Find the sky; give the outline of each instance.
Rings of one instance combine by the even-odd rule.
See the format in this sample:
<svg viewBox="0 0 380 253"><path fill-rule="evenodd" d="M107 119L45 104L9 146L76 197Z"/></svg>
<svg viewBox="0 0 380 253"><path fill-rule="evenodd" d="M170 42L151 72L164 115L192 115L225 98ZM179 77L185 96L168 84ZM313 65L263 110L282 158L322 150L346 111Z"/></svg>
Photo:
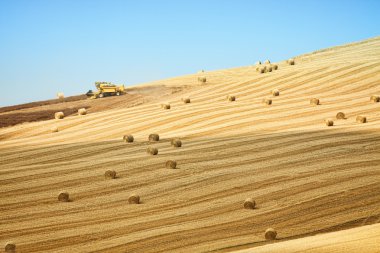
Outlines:
<svg viewBox="0 0 380 253"><path fill-rule="evenodd" d="M132 85L177 76L195 73L201 69L208 70L222 69L250 65L259 60L269 59L273 62L283 60L301 54L324 48L370 38L380 35L380 0L291 0L261 1L249 0L133 0L0 0L0 106L12 105L28 102L55 98L56 92L63 92L66 96L82 94L94 88L94 81L107 81Z"/></svg>

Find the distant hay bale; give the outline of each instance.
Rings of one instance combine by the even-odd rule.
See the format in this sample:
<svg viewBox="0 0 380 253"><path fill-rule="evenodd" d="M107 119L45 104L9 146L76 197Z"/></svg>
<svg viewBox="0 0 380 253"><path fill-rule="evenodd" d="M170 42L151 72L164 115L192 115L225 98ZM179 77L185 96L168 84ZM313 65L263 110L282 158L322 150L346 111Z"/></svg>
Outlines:
<svg viewBox="0 0 380 253"><path fill-rule="evenodd" d="M57 98L60 99L64 99L64 93L60 92L56 94Z"/></svg>
<svg viewBox="0 0 380 253"><path fill-rule="evenodd" d="M272 228L268 228L265 232L265 239L268 240L275 240L277 236L277 232Z"/></svg>
<svg viewBox="0 0 380 253"><path fill-rule="evenodd" d="M198 82L202 83L206 83L207 80L206 77L202 76L203 77L198 77Z"/></svg>
<svg viewBox="0 0 380 253"><path fill-rule="evenodd" d="M125 135L124 134L123 139L124 141L130 143L134 142L134 138L133 135L129 134Z"/></svg>
<svg viewBox="0 0 380 253"><path fill-rule="evenodd" d="M257 61L255 64L257 67L257 65L261 65L262 64L261 61Z"/></svg>
<svg viewBox="0 0 380 253"><path fill-rule="evenodd" d="M59 131L59 128L57 126L53 126L51 129L51 132L54 133Z"/></svg>
<svg viewBox="0 0 380 253"><path fill-rule="evenodd" d="M356 117L356 122L361 123L366 123L367 122L367 118L364 116L359 115L359 116Z"/></svg>
<svg viewBox="0 0 380 253"><path fill-rule="evenodd" d="M116 177L116 171L112 170L107 170L104 175L106 179L115 179Z"/></svg>
<svg viewBox="0 0 380 253"><path fill-rule="evenodd" d="M273 89L271 92L273 96L279 96L280 95L280 91L277 89Z"/></svg>
<svg viewBox="0 0 380 253"><path fill-rule="evenodd" d="M177 163L176 161L172 160L168 160L165 165L166 168L169 169L176 169Z"/></svg>
<svg viewBox="0 0 380 253"><path fill-rule="evenodd" d="M158 153L158 149L153 147L148 147L147 149L147 153L151 155L157 155Z"/></svg>
<svg viewBox="0 0 380 253"><path fill-rule="evenodd" d="M5 252L8 253L15 253L16 251L16 247L15 243L11 242L7 242L5 245Z"/></svg>
<svg viewBox="0 0 380 253"><path fill-rule="evenodd" d="M182 99L183 103L187 104L185 103L190 103L190 101L191 103L190 98L184 98Z"/></svg>
<svg viewBox="0 0 380 253"><path fill-rule="evenodd" d="M247 198L244 202L243 206L244 206L245 209L254 209L256 204L255 202L256 201L251 198Z"/></svg>
<svg viewBox="0 0 380 253"><path fill-rule="evenodd" d="M60 192L58 196L58 200L62 202L68 202L69 200L69 193L65 192Z"/></svg>
<svg viewBox="0 0 380 253"><path fill-rule="evenodd" d="M135 194L131 194L128 199L129 204L140 204L140 196Z"/></svg>
<svg viewBox="0 0 380 253"><path fill-rule="evenodd" d="M277 70L278 69L278 65L277 64L273 64L275 65L272 65L273 70Z"/></svg>
<svg viewBox="0 0 380 253"><path fill-rule="evenodd" d="M291 59L288 59L287 62L289 65L295 65L295 61L292 57Z"/></svg>
<svg viewBox="0 0 380 253"><path fill-rule="evenodd" d="M261 73L265 73L266 67L260 67L259 69L258 67L258 72Z"/></svg>
<svg viewBox="0 0 380 253"><path fill-rule="evenodd" d="M272 72L272 66L266 66L265 71L266 72Z"/></svg>
<svg viewBox="0 0 380 253"><path fill-rule="evenodd" d="M374 103L380 102L380 96L378 95L373 95L370 97L370 101Z"/></svg>
<svg viewBox="0 0 380 253"><path fill-rule="evenodd" d="M326 126L333 126L334 124L333 120L331 119L325 119L325 122Z"/></svg>
<svg viewBox="0 0 380 253"><path fill-rule="evenodd" d="M236 97L234 96L229 96L231 95L227 96L228 101L235 101L236 99Z"/></svg>
<svg viewBox="0 0 380 253"><path fill-rule="evenodd" d="M87 110L84 108L82 108L78 110L78 115L86 115L87 114Z"/></svg>
<svg viewBox="0 0 380 253"><path fill-rule="evenodd" d="M150 134L148 138L149 141L159 141L159 135L155 133L151 134Z"/></svg>
<svg viewBox="0 0 380 253"><path fill-rule="evenodd" d="M54 116L55 116L55 119L63 119L64 117L64 113L62 112L56 112Z"/></svg>
<svg viewBox="0 0 380 253"><path fill-rule="evenodd" d="M171 108L170 104L164 104L163 107L165 109L170 109Z"/></svg>
<svg viewBox="0 0 380 253"><path fill-rule="evenodd" d="M266 64L270 64L271 63L269 59L267 59L267 61L266 59L264 63Z"/></svg>
<svg viewBox="0 0 380 253"><path fill-rule="evenodd" d="M346 119L345 113L341 112L339 112L336 114L336 118L339 119Z"/></svg>
<svg viewBox="0 0 380 253"><path fill-rule="evenodd" d="M272 99L266 98L265 97L262 101L263 103L267 105L271 105L272 103Z"/></svg>
<svg viewBox="0 0 380 253"><path fill-rule="evenodd" d="M174 147L181 147L182 145L182 144L181 140L177 139L172 139L171 141L171 145Z"/></svg>
<svg viewBox="0 0 380 253"><path fill-rule="evenodd" d="M319 105L320 104L320 100L316 98L312 98L311 100L310 98L310 104L313 105Z"/></svg>

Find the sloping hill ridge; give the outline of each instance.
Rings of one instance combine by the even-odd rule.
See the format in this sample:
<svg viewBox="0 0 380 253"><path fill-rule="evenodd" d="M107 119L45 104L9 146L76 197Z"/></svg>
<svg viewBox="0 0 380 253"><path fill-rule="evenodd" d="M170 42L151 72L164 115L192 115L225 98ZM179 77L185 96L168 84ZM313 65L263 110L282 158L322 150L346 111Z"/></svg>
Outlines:
<svg viewBox="0 0 380 253"><path fill-rule="evenodd" d="M0 129L0 244L14 241L19 252L226 252L261 246L272 242L265 241L263 234L271 226L279 232L276 242L376 223L380 220L380 103L370 103L370 95L380 95L380 36L365 41L306 54L295 58L296 64L292 66L282 62L277 63L280 69L269 73L260 74L251 66L202 73L149 83L142 86L187 87L182 91L167 95L158 101L151 101L131 107L91 113L85 116L71 116L64 119L28 123ZM57 202L57 195L62 189L70 193L71 202ZM255 198L257 209L243 209L243 201L249 197ZM142 204L137 205L128 204L128 196L133 193L140 195ZM118 179L104 180L104 172L109 169L117 171ZM165 169L166 160L177 160L178 170ZM170 145L171 138L182 138L183 146L177 149ZM150 144L147 140L150 133L158 133L161 141ZM121 137L126 134L134 134L135 143L124 143ZM146 150L150 145L159 149L158 156L147 155ZM207 83L201 85L196 81L199 74L207 77ZM323 121L327 118L334 118L334 126L328 128ZM358 115L366 116L368 122L362 124L355 121ZM310 105L310 98L319 98L322 103L317 106ZM273 98L273 105L263 105L262 98ZM171 110L160 109L160 103L170 103ZM346 119L337 120L334 115L344 111ZM271 91L276 88L280 90L280 96L272 97ZM236 95L236 102L227 101L226 95ZM185 104L180 100L184 97L191 97L191 104ZM60 132L50 133L52 126L58 126Z"/></svg>

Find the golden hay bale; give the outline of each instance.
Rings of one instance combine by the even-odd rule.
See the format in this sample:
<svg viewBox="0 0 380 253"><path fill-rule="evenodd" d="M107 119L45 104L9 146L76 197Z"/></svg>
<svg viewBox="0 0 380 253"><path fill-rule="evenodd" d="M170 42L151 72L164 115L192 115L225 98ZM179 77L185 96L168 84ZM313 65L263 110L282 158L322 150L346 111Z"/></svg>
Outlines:
<svg viewBox="0 0 380 253"><path fill-rule="evenodd" d="M202 83L206 83L207 80L206 77L202 76L203 77L198 77L198 81Z"/></svg>
<svg viewBox="0 0 380 253"><path fill-rule="evenodd" d="M333 126L334 124L333 120L331 119L325 119L325 122L326 126Z"/></svg>
<svg viewBox="0 0 380 253"><path fill-rule="evenodd" d="M272 72L272 66L266 66L265 71L266 72Z"/></svg>
<svg viewBox="0 0 380 253"><path fill-rule="evenodd" d="M370 97L370 101L374 103L380 102L380 96L378 95L373 95Z"/></svg>
<svg viewBox="0 0 380 253"><path fill-rule="evenodd" d="M278 65L274 64L275 65L272 65L273 70L277 70L278 69Z"/></svg>
<svg viewBox="0 0 380 253"><path fill-rule="evenodd" d="M260 67L259 69L258 67L258 72L261 73L265 73L266 67Z"/></svg>
<svg viewBox="0 0 380 253"><path fill-rule="evenodd" d="M268 228L265 232L265 239L268 240L275 240L277 236L277 232L272 228Z"/></svg>
<svg viewBox="0 0 380 253"><path fill-rule="evenodd" d="M62 202L68 202L69 200L69 193L65 192L60 192L58 196L58 200Z"/></svg>
<svg viewBox="0 0 380 253"><path fill-rule="evenodd" d="M87 114L87 110L84 108L82 108L78 110L78 115L86 115Z"/></svg>
<svg viewBox="0 0 380 253"><path fill-rule="evenodd" d="M258 61L254 64L257 65L261 65L262 64L261 61Z"/></svg>
<svg viewBox="0 0 380 253"><path fill-rule="evenodd" d="M135 194L131 194L128 199L129 204L140 204L140 196Z"/></svg>
<svg viewBox="0 0 380 253"><path fill-rule="evenodd" d="M171 145L174 147L181 147L182 145L182 144L181 140L177 139L172 139L171 141Z"/></svg>
<svg viewBox="0 0 380 253"><path fill-rule="evenodd" d="M55 116L55 119L63 119L64 117L64 113L62 112L56 112L54 116Z"/></svg>
<svg viewBox="0 0 380 253"><path fill-rule="evenodd" d="M277 89L275 89L271 91L272 95L275 96L279 96L280 95L280 91Z"/></svg>
<svg viewBox="0 0 380 253"><path fill-rule="evenodd" d="M166 168L169 169L176 169L177 163L176 161L172 160L168 160L165 165Z"/></svg>
<svg viewBox="0 0 380 253"><path fill-rule="evenodd" d="M133 135L128 134L123 136L123 140L126 142L131 143L135 140L134 139Z"/></svg>
<svg viewBox="0 0 380 253"><path fill-rule="evenodd" d="M52 133L60 131L58 130L60 129L56 126L53 126L51 129L51 131Z"/></svg>
<svg viewBox="0 0 380 253"><path fill-rule="evenodd" d="M147 153L151 155L157 155L158 153L158 149L153 147L148 147L147 149Z"/></svg>
<svg viewBox="0 0 380 253"><path fill-rule="evenodd" d="M270 64L271 63L269 59L267 59L267 61L266 59L264 63L266 64Z"/></svg>
<svg viewBox="0 0 380 253"><path fill-rule="evenodd" d="M165 109L170 109L171 108L170 104L164 104L163 107Z"/></svg>
<svg viewBox="0 0 380 253"><path fill-rule="evenodd" d="M112 170L107 170L104 175L106 179L115 179L116 177L116 171Z"/></svg>
<svg viewBox="0 0 380 253"><path fill-rule="evenodd" d="M155 133L151 134L150 134L148 138L149 141L159 141L159 135Z"/></svg>
<svg viewBox="0 0 380 253"><path fill-rule="evenodd" d="M336 115L336 118L339 119L346 119L345 115L346 114L342 112L338 112Z"/></svg>
<svg viewBox="0 0 380 253"><path fill-rule="evenodd" d="M295 65L295 60L291 58L292 59L288 59L287 62L289 65Z"/></svg>
<svg viewBox="0 0 380 253"><path fill-rule="evenodd" d="M56 94L57 98L59 99L63 99L64 98L64 94L61 92L60 92Z"/></svg>
<svg viewBox="0 0 380 253"><path fill-rule="evenodd" d="M271 105L272 103L272 99L266 98L265 97L262 101L263 103L267 105Z"/></svg>
<svg viewBox="0 0 380 253"><path fill-rule="evenodd" d="M256 201L251 198L247 198L244 202L243 206L244 206L245 209L254 209L256 204L255 202Z"/></svg>
<svg viewBox="0 0 380 253"><path fill-rule="evenodd" d="M316 98L312 98L311 100L310 98L310 104L313 105L319 105L320 104L320 100Z"/></svg>
<svg viewBox="0 0 380 253"><path fill-rule="evenodd" d="M7 242L5 245L5 252L8 253L15 253L16 251L16 245L12 242Z"/></svg>
<svg viewBox="0 0 380 253"><path fill-rule="evenodd" d="M356 122L361 123L366 123L367 122L367 118L364 116L359 115L359 116L356 117Z"/></svg>
<svg viewBox="0 0 380 253"><path fill-rule="evenodd" d="M228 101L235 101L236 99L236 97L234 96L227 96Z"/></svg>
<svg viewBox="0 0 380 253"><path fill-rule="evenodd" d="M190 101L191 103L190 98L184 98L182 99L183 103L187 104L185 103L190 103Z"/></svg>

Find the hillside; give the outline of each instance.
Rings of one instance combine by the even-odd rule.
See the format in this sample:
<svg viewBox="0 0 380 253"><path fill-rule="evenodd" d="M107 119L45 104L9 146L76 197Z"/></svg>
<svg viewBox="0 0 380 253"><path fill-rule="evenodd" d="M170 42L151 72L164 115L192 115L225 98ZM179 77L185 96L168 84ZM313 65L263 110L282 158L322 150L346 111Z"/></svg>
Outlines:
<svg viewBox="0 0 380 253"><path fill-rule="evenodd" d="M295 65L289 65L284 61L278 63L278 70L261 74L251 66L201 73L154 82L131 88L130 96L137 96L139 103L126 105L126 99L112 107L113 98L90 101L95 108L96 103L111 103L84 116L73 115L60 120L48 120L20 124L0 129L0 245L12 240L17 246L17 252L223 252L247 249L274 243L264 239L264 231L271 226L277 230L278 238L274 245L283 241L377 223L380 219L380 103L369 102L372 95L380 95L380 37L324 50L295 57ZM244 200L250 197L255 200L257 207L252 210L242 208ZM71 202L64 203L57 200L58 192L69 191ZM142 203L138 205L128 204L128 198L132 193L139 194ZM117 171L117 178L111 181L104 178L105 171L111 169ZM170 145L171 138L181 138L183 147L175 148ZM166 160L176 160L178 169L165 169ZM158 133L161 141L152 143L147 141L150 133ZM136 140L132 143L124 143L121 138L126 134L132 134ZM158 155L154 156L146 153L147 147L158 147ZM367 116L367 123L355 122L358 115ZM328 127L323 121L327 118L334 118L334 126ZM310 105L310 98L320 98L320 105ZM272 98L272 105L263 105L262 98ZM346 119L335 119L337 112L345 112ZM198 76L206 76L206 84L197 83ZM159 106L163 103L170 103L172 109L166 110ZM191 103L185 105L180 98L191 97ZM236 95L236 101L227 101L226 95ZM280 90L280 96L271 96L272 89ZM50 129L56 125L60 131L52 133ZM164 87L165 93L154 87ZM27 113L37 108L26 108Z"/></svg>

